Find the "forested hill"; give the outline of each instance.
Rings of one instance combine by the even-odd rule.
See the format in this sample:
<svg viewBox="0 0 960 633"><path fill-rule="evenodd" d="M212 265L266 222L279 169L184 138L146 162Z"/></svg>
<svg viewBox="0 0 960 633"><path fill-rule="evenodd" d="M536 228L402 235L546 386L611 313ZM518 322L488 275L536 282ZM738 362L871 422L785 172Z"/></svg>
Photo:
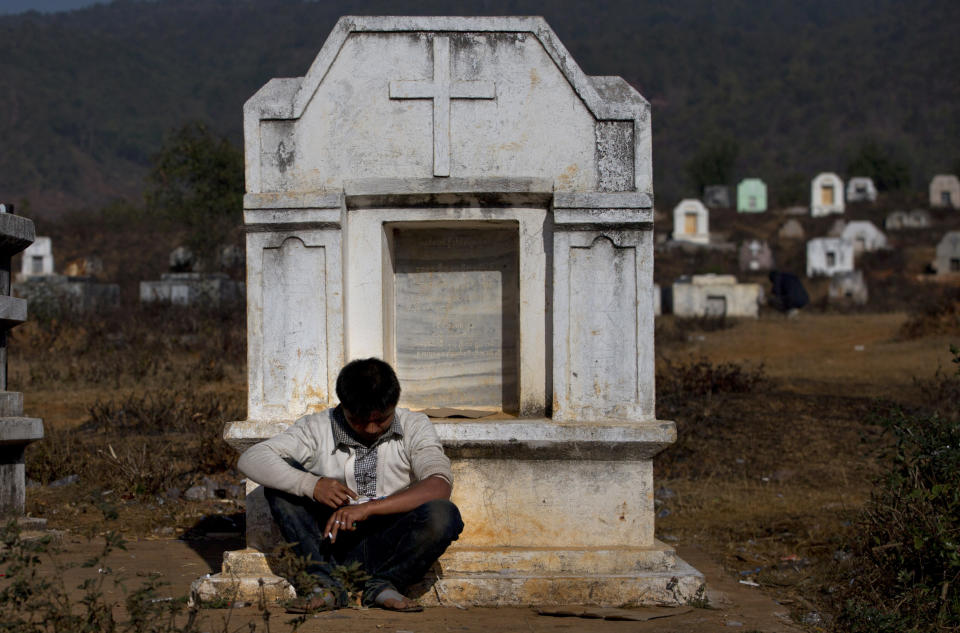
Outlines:
<svg viewBox="0 0 960 633"><path fill-rule="evenodd" d="M67 13L0 16L0 200L31 199L34 214L95 206L117 196L139 201L142 179L165 134L187 120L198 119L241 144L242 103L271 77L303 76L340 14L543 14L587 74L622 75L653 103L655 185L660 207L697 191L686 171L692 157L733 140L738 150L731 180L754 174L769 181L774 198L802 193L810 176L823 169L844 172L853 153L868 138L909 163L913 187L922 188L934 172L957 169L960 153L960 2L927 0L770 1L766 0L613 0L603 3L573 1L463 0L456 2L170 0L154 2L120 2Z"/></svg>

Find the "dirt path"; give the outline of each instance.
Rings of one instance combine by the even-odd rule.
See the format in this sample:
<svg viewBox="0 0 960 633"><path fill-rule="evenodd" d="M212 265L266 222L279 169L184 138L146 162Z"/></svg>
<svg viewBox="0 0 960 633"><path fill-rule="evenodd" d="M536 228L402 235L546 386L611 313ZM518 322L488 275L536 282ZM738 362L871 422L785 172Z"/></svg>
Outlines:
<svg viewBox="0 0 960 633"><path fill-rule="evenodd" d="M740 584L728 576L708 554L694 547L680 549L680 555L706 575L713 609L638 609L637 613L653 613L661 617L647 621L616 621L539 615L533 608L433 608L419 614L394 614L375 609L367 610L346 609L309 618L299 631L349 632L366 631L433 633L453 631L499 632L576 631L615 633L623 631L675 632L760 631L767 633L800 631L789 620L786 607L777 604L758 589ZM114 551L106 561L113 574L125 576L128 590L136 588L144 574L159 573L169 585L161 591L162 595L174 597L187 595L191 582L206 573L215 572L223 551L239 547L240 541L208 539L199 541L163 540L140 540L128 542L126 551ZM204 631L222 631L224 618L229 618L229 630L247 630L246 622L256 622L258 631L263 631L262 615L253 605L231 610L203 610ZM68 536L64 540L64 553L57 558L62 563L78 563L97 553L103 542ZM76 567L61 573L67 587L72 589L95 573L92 569ZM271 607L270 631L288 631L291 617L278 607ZM121 601L123 594L106 582L108 599ZM78 599L83 592L72 590L72 595ZM45 570L53 573L54 567L47 563Z"/></svg>

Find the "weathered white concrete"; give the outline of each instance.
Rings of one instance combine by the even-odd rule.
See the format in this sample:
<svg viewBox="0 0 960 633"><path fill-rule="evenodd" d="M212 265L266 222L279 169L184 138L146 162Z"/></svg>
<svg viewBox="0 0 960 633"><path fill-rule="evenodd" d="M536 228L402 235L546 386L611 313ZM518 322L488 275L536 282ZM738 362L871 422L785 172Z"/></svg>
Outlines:
<svg viewBox="0 0 960 633"><path fill-rule="evenodd" d="M436 424L455 470L454 497L468 526L454 548L442 558L431 596L447 592L470 604L682 602L695 592L703 578L653 538L652 457L675 440L674 423L654 420L652 189L649 104L619 77L586 77L541 18L349 17L340 20L305 77L272 80L245 105L248 351L248 420L231 423L224 435L238 450L280 431L302 414L335 405L334 379L346 359L378 355L398 367L404 406L468 406L498 413L490 420ZM222 572L197 584L199 593L255 586L250 579L269 574L269 550L279 539L258 486L247 485L247 545L257 551L230 554ZM599 528L585 533L580 519L586 514Z"/></svg>
<svg viewBox="0 0 960 633"><path fill-rule="evenodd" d="M950 174L941 174L935 176L931 181L929 187L929 194L930 206L933 208L943 208L960 209L960 180L956 175Z"/></svg>
<svg viewBox="0 0 960 633"><path fill-rule="evenodd" d="M956 274L960 273L960 231L952 231L945 234L938 244L936 250L935 267L938 275Z"/></svg>
<svg viewBox="0 0 960 633"><path fill-rule="evenodd" d="M847 202L872 202L876 201L877 195L877 190L871 177L853 177L847 182L846 193L846 198Z"/></svg>
<svg viewBox="0 0 960 633"><path fill-rule="evenodd" d="M851 221L844 228L840 237L851 242L853 245L855 255L865 252L871 252L882 249L887 247L887 240L886 235L875 226L872 222L866 221Z"/></svg>
<svg viewBox="0 0 960 633"><path fill-rule="evenodd" d="M193 305L226 306L239 304L243 300L244 290L243 283L232 280L226 274L218 273L182 272L180 273L163 273L160 280L148 281L141 281L139 287L139 298L141 303L167 302L176 305Z"/></svg>
<svg viewBox="0 0 960 633"><path fill-rule="evenodd" d="M11 206L3 205L0 211L0 520L5 522L12 518L22 518L24 513L26 488L24 450L28 444L43 438L43 425L40 419L23 417L23 399L21 394L7 391L7 355L8 331L26 320L28 306L25 300L11 296L11 260L14 255L29 248L35 237L35 228L31 220L10 213ZM37 250L38 256L50 264L37 267L52 272L52 256L47 237L45 246Z"/></svg>
<svg viewBox="0 0 960 633"><path fill-rule="evenodd" d="M808 277L821 276L831 276L835 274L850 272L854 270L854 250L853 243L840 237L814 238L807 243L807 262L806 269Z"/></svg>
<svg viewBox="0 0 960 633"><path fill-rule="evenodd" d="M759 313L759 305L763 298L762 288L759 284L749 283L738 283L734 275L724 275L706 274L676 281L672 286L672 308L675 315L688 318L711 317L738 317L757 318Z"/></svg>
<svg viewBox="0 0 960 633"><path fill-rule="evenodd" d="M674 221L673 240L684 241L702 244L708 244L710 240L709 233L709 213L706 207L697 199L684 199L674 208L673 215Z"/></svg>
<svg viewBox="0 0 960 633"><path fill-rule="evenodd" d="M835 173L820 173L811 181L810 208L811 215L815 217L838 213L843 214L845 209L843 181Z"/></svg>
<svg viewBox="0 0 960 633"><path fill-rule="evenodd" d="M39 276L52 275L55 271L51 237L38 236L34 242L23 251L21 262L21 271L17 280L24 280L31 277Z"/></svg>

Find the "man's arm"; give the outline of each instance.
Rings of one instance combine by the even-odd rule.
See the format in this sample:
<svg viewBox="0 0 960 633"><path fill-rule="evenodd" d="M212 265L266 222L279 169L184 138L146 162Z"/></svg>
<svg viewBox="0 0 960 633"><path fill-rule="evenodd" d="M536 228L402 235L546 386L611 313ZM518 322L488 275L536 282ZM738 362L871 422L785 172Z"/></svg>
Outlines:
<svg viewBox="0 0 960 633"><path fill-rule="evenodd" d="M244 452L238 463L238 469L252 480L264 486L297 495L312 498L334 508L348 501L347 497L356 498L357 494L337 480L319 476L293 466L290 462L304 464L317 452L319 442L308 418L299 420L285 431L255 445Z"/></svg>
<svg viewBox="0 0 960 633"><path fill-rule="evenodd" d="M373 516L395 514L409 511L427 502L439 499L449 499L452 489L451 484L439 476L431 476L391 496L360 504L341 507L330 516L323 533L329 534L332 542L336 540L338 530L354 531L359 523Z"/></svg>

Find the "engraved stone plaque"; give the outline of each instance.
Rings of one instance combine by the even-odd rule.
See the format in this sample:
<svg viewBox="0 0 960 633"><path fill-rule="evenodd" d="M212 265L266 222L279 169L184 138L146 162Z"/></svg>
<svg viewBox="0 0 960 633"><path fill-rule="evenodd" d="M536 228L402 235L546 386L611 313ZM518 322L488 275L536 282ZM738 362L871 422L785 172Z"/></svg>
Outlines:
<svg viewBox="0 0 960 633"><path fill-rule="evenodd" d="M396 370L402 381L401 404L412 407L467 406L515 413L518 407L518 345L519 299L518 232L516 228L393 228L393 241L395 312Z"/></svg>

